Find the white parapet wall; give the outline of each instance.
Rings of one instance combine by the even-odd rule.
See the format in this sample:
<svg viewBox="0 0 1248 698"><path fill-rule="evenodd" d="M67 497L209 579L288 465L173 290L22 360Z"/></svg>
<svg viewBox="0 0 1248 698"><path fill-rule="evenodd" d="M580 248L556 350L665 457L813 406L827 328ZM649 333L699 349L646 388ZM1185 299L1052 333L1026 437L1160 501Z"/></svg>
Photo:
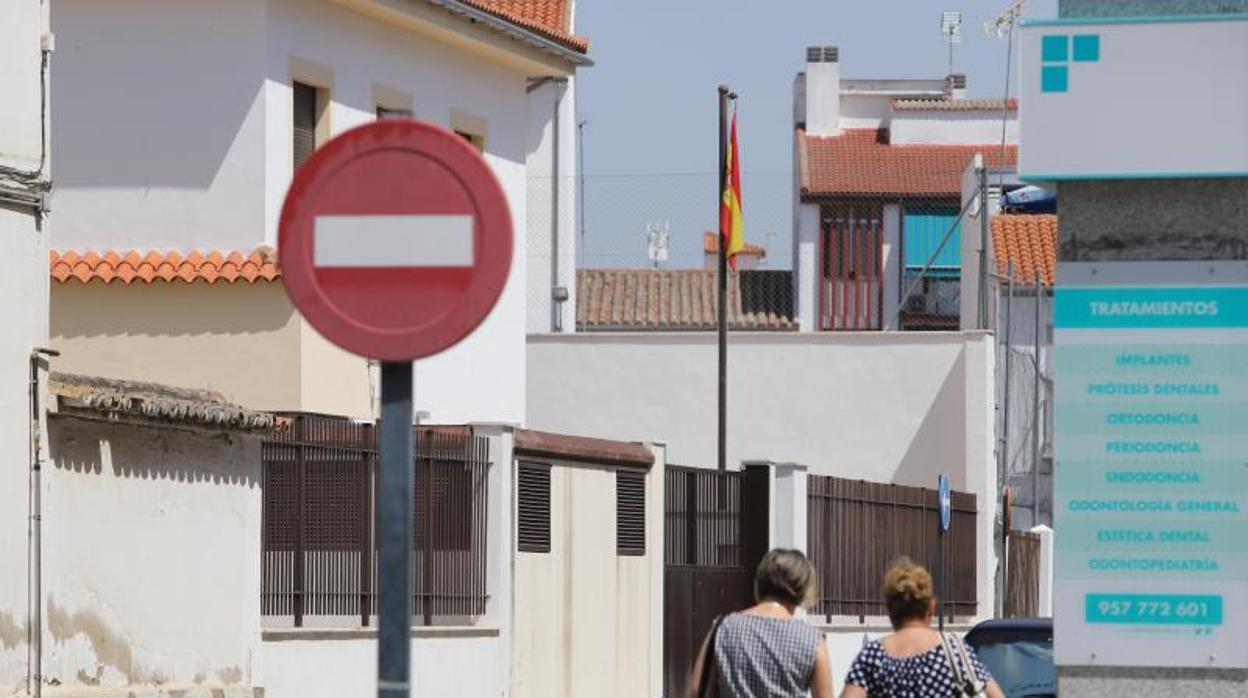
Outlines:
<svg viewBox="0 0 1248 698"><path fill-rule="evenodd" d="M991 615L994 601L996 490L994 450L994 356L991 334L970 331L935 333L732 333L729 340L727 458L730 469L749 461L802 464L810 474L934 488L939 474L948 473L954 489L976 494L980 617ZM712 468L716 467L717 351L714 333L582 333L575 335L533 335L528 338L528 415L532 428L623 440L661 439L668 444L667 459L674 464Z"/></svg>

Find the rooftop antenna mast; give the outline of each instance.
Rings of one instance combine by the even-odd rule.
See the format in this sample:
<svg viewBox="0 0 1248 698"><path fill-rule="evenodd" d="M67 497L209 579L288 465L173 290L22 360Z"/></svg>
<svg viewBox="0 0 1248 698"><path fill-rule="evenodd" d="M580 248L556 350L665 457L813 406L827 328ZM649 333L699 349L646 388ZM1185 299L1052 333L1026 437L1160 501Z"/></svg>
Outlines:
<svg viewBox="0 0 1248 698"><path fill-rule="evenodd" d="M1026 0L1013 0L1008 8L995 18L984 23L984 29L987 36L1007 39L1007 47L1002 114L1001 149L1001 162L1005 163L1007 148L1007 127L1009 118L1010 102L1010 82L1012 63L1014 31L1023 14ZM1003 196L1004 192L1004 171L999 175L999 186Z"/></svg>
<svg viewBox="0 0 1248 698"><path fill-rule="evenodd" d="M654 269L658 269L661 263L668 261L669 257L670 223L666 222L660 224L656 222L648 225L648 253Z"/></svg>
<svg viewBox="0 0 1248 698"><path fill-rule="evenodd" d="M949 69L947 74L952 75L954 72L954 45L961 42L961 34L962 14L959 12L943 12L941 22L941 33L948 45L949 51Z"/></svg>

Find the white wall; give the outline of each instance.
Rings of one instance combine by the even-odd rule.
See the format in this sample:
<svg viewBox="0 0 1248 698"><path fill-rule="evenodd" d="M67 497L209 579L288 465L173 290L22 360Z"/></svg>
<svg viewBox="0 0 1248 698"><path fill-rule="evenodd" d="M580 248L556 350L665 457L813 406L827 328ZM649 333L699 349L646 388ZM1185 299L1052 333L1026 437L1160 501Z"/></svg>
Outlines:
<svg viewBox="0 0 1248 698"><path fill-rule="evenodd" d="M53 467L45 469L44 529L45 677L66 686L121 687L144 684L179 686L249 686L260 629L260 445L258 437L194 432L183 429L98 422L56 415L49 423Z"/></svg>
<svg viewBox="0 0 1248 698"><path fill-rule="evenodd" d="M984 447L973 435L992 430L993 408L979 397L985 382L991 387L993 366L969 349L992 342L984 333L734 333L730 335L728 391L728 461L730 466L746 459L807 464L811 473L933 487L940 472L949 472L955 488L964 489L971 481L967 471L991 454L991 443ZM713 468L716 461L716 344L714 335L637 333L529 337L529 425L537 429L623 440L661 439L667 443L670 463ZM967 453L970 448L987 449L987 453Z"/></svg>
<svg viewBox="0 0 1248 698"><path fill-rule="evenodd" d="M30 448L32 435L29 386L31 350L47 343L48 298L46 219L40 220L33 209L0 202L0 259L4 259L4 273L0 275L0 382L0 569L5 570L0 576L0 691L24 690L27 671L27 620L30 609L27 598ZM41 152L40 39L45 27L46 4L38 0L8 0L0 14L0 166L30 172L39 169Z"/></svg>
<svg viewBox="0 0 1248 698"><path fill-rule="evenodd" d="M263 687L265 698L351 698L376 695L377 643L374 633L360 633L327 631L293 632L268 632L257 653L256 685ZM507 656L496 630L443 631L436 629L414 629L411 654L412 698L440 698L444 696L505 696L505 685L498 680L506 670Z"/></svg>
<svg viewBox="0 0 1248 698"><path fill-rule="evenodd" d="M955 111L933 110L929 111L904 111L894 112L889 120L889 140L892 145L913 144L968 145L1000 144L1002 139L1002 124L1001 111ZM1017 111L1010 111L1006 126L1006 143L1014 145L1018 144L1018 132Z"/></svg>
<svg viewBox="0 0 1248 698"><path fill-rule="evenodd" d="M374 119L376 104L410 96L416 117L484 136L486 158L501 180L509 201L517 239L512 270L499 304L474 335L456 348L417 364L416 406L439 422L524 421L524 349L527 257L526 194L530 128L526 82L536 63L511 60L375 19L328 0L233 0L194 6L143 0L120 0L105 7L86 0L58 0L53 20L64 51L58 55L57 110L58 224L52 243L57 248L249 249L275 240L278 214L291 176L291 80L307 81L331 91L328 119L332 134Z"/></svg>
<svg viewBox="0 0 1248 698"><path fill-rule="evenodd" d="M662 567L663 531L655 514L663 505L663 463L657 463L646 475L646 556L617 555L616 496L616 468L554 461L551 471L550 551L545 553L517 552L515 558L515 634L512 694L518 698L573 698L589 695L620 698L655 695L656 647L661 644L662 627L655 625L651 611L664 595L654 572Z"/></svg>
<svg viewBox="0 0 1248 698"><path fill-rule="evenodd" d="M57 173L57 223L51 244L58 249L250 249L264 241L265 154L264 93L265 2L242 0L171 5L157 0L120 0L103 4L93 0L55 0L51 18L59 47L54 58L53 104L54 162Z"/></svg>

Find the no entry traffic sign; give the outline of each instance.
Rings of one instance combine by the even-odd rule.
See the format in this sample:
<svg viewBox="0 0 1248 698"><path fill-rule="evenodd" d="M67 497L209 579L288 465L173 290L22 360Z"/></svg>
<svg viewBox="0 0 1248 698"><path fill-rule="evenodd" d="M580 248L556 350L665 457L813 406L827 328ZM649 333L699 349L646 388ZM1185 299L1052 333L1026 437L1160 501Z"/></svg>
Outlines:
<svg viewBox="0 0 1248 698"><path fill-rule="evenodd" d="M512 258L513 228L505 195L498 180L477 150L457 135L441 127L412 119L381 120L346 132L324 145L297 171L283 206L279 230L279 256L287 293L308 322L333 343L356 354L385 361L406 361L432 355L453 346L472 332L493 308L506 282Z"/></svg>
<svg viewBox="0 0 1248 698"><path fill-rule="evenodd" d="M279 253L285 287L296 308L326 339L355 354L382 360L377 501L378 697L409 698L412 683L410 673L411 563L414 494L412 408L413 379L412 360L448 349L472 332L493 308L506 282L512 258L513 230L506 199L500 184L479 153L459 136L438 126L412 120L383 120L345 132L318 150L295 175L279 221Z"/></svg>

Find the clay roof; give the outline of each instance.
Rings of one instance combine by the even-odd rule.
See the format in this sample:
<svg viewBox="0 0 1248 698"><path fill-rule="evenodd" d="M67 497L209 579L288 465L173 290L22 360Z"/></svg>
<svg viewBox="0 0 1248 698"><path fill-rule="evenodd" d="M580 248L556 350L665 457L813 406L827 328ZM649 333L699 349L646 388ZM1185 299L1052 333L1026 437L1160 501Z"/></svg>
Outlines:
<svg viewBox="0 0 1248 698"><path fill-rule="evenodd" d="M570 19L567 0L459 0L464 4L487 12L581 53L588 53L588 39L573 35L570 31Z"/></svg>
<svg viewBox="0 0 1248 698"><path fill-rule="evenodd" d="M54 372L49 377L49 390L57 399L57 413L109 420L128 419L159 423L188 425L236 431L254 431L269 430L276 420L272 414L251 410L226 402L219 393L205 390L191 390L144 382L103 378Z"/></svg>
<svg viewBox="0 0 1248 698"><path fill-rule="evenodd" d="M891 101L891 106L894 111L987 111L1000 112L1006 109L1016 112L1019 102L1015 99L1004 100L982 99L896 99Z"/></svg>
<svg viewBox="0 0 1248 698"><path fill-rule="evenodd" d="M887 129L848 129L836 136L810 136L798 130L802 199L844 196L917 195L960 197L964 171L976 153L982 153L988 167L1015 166L1017 162L1017 146L1008 145L1003 159L1000 144L964 145L889 144Z"/></svg>
<svg viewBox="0 0 1248 698"><path fill-rule="evenodd" d="M1012 264L1016 281L1023 284L1034 283L1038 273L1043 284L1049 286L1054 285L1057 259L1058 239L1057 216L1048 214L1039 215L1003 214L991 218L993 253L996 260L997 273L1007 275L1008 266Z"/></svg>
<svg viewBox="0 0 1248 698"><path fill-rule="evenodd" d="M145 254L135 250L123 251L51 252L50 257L50 274L57 282L66 283L76 280L83 283L98 280L108 283L115 281L126 284L182 281L186 282L203 281L208 283L273 281L280 277L276 251L269 247L260 247L249 253L234 251L195 251L184 254L177 251L162 252L150 251Z"/></svg>
<svg viewBox="0 0 1248 698"><path fill-rule="evenodd" d="M707 231L704 234L704 254L717 254L719 251L719 241L720 237L718 233ZM744 248L739 254L759 256L761 258L766 256L766 249L753 243L746 242Z"/></svg>
<svg viewBox="0 0 1248 698"><path fill-rule="evenodd" d="M718 290L715 270L652 270L648 269L598 270L578 270L577 277L577 325L588 330L645 331L666 331L712 330L717 327L717 304ZM741 286L742 273L730 275L728 293L728 320L730 328L741 330L795 330L798 324L788 314L743 308Z"/></svg>

